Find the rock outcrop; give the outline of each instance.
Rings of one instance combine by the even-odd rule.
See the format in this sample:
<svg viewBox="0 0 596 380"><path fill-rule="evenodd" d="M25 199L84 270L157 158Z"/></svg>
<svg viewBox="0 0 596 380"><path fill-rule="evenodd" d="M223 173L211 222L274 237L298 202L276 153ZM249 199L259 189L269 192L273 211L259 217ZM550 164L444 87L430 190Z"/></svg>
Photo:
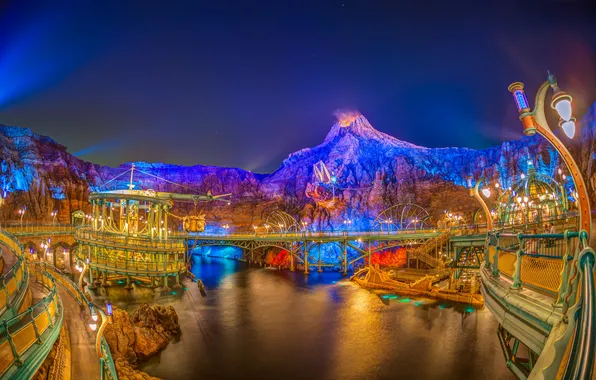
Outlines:
<svg viewBox="0 0 596 380"><path fill-rule="evenodd" d="M173 307L143 304L132 316L122 309L114 308L113 315L113 323L106 327L104 334L114 358L119 377L123 379L154 379L148 375L135 369L139 360L144 360L157 353L167 346L171 339L180 333L180 327L178 323L178 317Z"/></svg>

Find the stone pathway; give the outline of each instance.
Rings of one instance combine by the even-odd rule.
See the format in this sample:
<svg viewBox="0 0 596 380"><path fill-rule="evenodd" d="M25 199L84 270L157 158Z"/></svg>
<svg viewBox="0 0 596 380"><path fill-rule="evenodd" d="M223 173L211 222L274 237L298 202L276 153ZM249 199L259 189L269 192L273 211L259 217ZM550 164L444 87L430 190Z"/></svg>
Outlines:
<svg viewBox="0 0 596 380"><path fill-rule="evenodd" d="M58 290L64 309L64 320L69 331L72 356L71 359L72 367L71 371L72 379L99 380L100 376L99 360L95 350L95 333L90 331L87 324L87 318L77 302L73 298L65 289L58 285Z"/></svg>

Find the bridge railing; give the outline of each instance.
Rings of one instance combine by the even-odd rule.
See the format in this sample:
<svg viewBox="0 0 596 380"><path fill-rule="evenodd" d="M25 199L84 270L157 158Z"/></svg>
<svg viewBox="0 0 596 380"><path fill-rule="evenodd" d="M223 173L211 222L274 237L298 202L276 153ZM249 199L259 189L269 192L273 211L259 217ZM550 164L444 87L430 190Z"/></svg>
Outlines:
<svg viewBox="0 0 596 380"><path fill-rule="evenodd" d="M596 336L595 332L596 324L596 291L594 281L594 270L596 262L596 254L594 250L588 246L587 234L583 232L580 235L581 246L581 251L574 261L577 265L581 279L581 285L578 278L571 284L571 287L579 285L578 294L580 298L578 302L581 306L578 312L574 314L575 322L575 328L571 344L571 348L567 362L563 360L564 372L563 378L568 379L592 379L596 350Z"/></svg>
<svg viewBox="0 0 596 380"><path fill-rule="evenodd" d="M27 234L25 235L40 234L67 233L73 233L76 227L72 225L66 224L49 224L29 223L23 224L5 223L0 225L0 229L1 228L14 235L20 235Z"/></svg>
<svg viewBox="0 0 596 380"><path fill-rule="evenodd" d="M242 234L230 233L224 233L214 234L206 233L186 234L184 237L202 239L217 239L238 238L255 239L253 238L274 239L283 239L292 238L298 240L302 239L307 240L311 240L319 238L338 237L356 238L361 237L396 236L412 234L437 234L448 230L444 229L432 228L434 229L409 229L393 230L389 231L385 230L365 231L347 231L343 230L331 231L319 231L315 232L309 231L281 233L246 233Z"/></svg>
<svg viewBox="0 0 596 380"><path fill-rule="evenodd" d="M4 375L11 367L16 366L20 367L18 371L23 371L21 378L28 378L35 373L51 349L59 334L63 319L62 308L52 276L48 273L33 266L31 272L36 280L48 289L49 293L41 300L24 312L10 319L4 320L0 328L0 376ZM33 358L33 351L39 351L37 358Z"/></svg>
<svg viewBox="0 0 596 380"><path fill-rule="evenodd" d="M533 234L489 233L489 245L488 253L485 258L488 267L493 267L493 274L503 274L512 279L514 289L524 285L554 297L560 302L568 290L567 283L570 273L570 261L574 259L579 252L579 232L566 231L565 233L555 234Z"/></svg>
<svg viewBox="0 0 596 380"><path fill-rule="evenodd" d="M13 313L17 313L13 304L13 300L23 293L27 289L27 285L29 278L28 270L23 253L23 247L18 240L4 230L0 230L0 243L7 247L13 254L16 258L16 262L5 274L0 277L0 316L4 314L9 308Z"/></svg>
<svg viewBox="0 0 596 380"><path fill-rule="evenodd" d="M553 225L556 231L563 231L568 230L577 231L579 224L579 216L574 213L570 213L563 215L556 215L538 220L533 221L526 223L518 223L516 224L498 221L493 221L493 230L508 233L521 233L525 232L528 233L534 230L538 233L543 233L546 224ZM549 231L550 233L550 226Z"/></svg>

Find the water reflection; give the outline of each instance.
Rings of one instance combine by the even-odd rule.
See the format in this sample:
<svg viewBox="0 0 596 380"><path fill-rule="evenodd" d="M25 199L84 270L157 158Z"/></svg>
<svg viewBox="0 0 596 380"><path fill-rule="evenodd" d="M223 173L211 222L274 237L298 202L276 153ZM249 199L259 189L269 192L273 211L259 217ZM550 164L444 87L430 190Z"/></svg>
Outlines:
<svg viewBox="0 0 596 380"><path fill-rule="evenodd" d="M195 284L185 283L188 288L180 300L171 299L161 302L173 305L179 314L183 334L180 341L171 343L159 356L142 365L149 374L166 379L200 378L205 379L257 378L264 379L477 379L513 378L504 363L496 335L496 323L487 310L466 310L465 306L381 293L374 293L358 288L337 273L313 273L308 276L295 272L269 270L229 260L200 257L195 257L193 273L203 281L207 289L207 298L201 297Z"/></svg>

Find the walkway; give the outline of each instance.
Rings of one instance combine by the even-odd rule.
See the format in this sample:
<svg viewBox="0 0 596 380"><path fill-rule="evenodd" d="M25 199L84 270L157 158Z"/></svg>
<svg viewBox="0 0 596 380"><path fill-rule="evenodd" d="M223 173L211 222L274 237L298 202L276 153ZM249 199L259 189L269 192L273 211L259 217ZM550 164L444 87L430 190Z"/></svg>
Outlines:
<svg viewBox="0 0 596 380"><path fill-rule="evenodd" d="M71 371L71 379L99 380L100 376L98 362L94 344L96 335L89 330L86 323L87 318L84 312L79 305L67 291L59 285L57 285L58 292L63 304L65 321L67 327L69 332L71 349L72 354L71 361L72 368Z"/></svg>

